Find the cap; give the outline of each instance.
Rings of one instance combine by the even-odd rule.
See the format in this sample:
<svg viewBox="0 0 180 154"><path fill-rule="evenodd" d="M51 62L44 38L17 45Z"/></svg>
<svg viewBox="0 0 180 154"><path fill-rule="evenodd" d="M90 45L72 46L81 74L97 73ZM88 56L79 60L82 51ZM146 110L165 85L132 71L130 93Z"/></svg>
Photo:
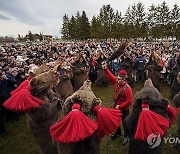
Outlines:
<svg viewBox="0 0 180 154"><path fill-rule="evenodd" d="M126 71L125 70L121 70L118 72L118 76L119 76L123 79L127 79L128 77L128 75Z"/></svg>

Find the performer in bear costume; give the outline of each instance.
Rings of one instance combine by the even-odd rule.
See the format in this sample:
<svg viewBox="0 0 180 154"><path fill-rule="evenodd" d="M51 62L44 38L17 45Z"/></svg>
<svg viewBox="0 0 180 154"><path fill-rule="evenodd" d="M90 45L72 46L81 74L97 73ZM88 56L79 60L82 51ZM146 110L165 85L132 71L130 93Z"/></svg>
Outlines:
<svg viewBox="0 0 180 154"><path fill-rule="evenodd" d="M91 84L90 80L86 80L81 88L72 95L67 98L64 104L62 109L63 117L61 120L57 121L57 123L51 126L50 131L52 136L58 143L58 150L59 154L100 154L100 139L106 135L110 135L113 132L118 128L121 121L121 115L119 110L115 109L110 109L101 107L101 103L100 99L97 99L91 89Z"/></svg>
<svg viewBox="0 0 180 154"><path fill-rule="evenodd" d="M147 62L148 77L149 78L151 79L153 84L157 90L161 91L160 90L160 72L161 72L163 68L160 56L156 53L154 51L150 57L150 59L148 63Z"/></svg>
<svg viewBox="0 0 180 154"><path fill-rule="evenodd" d="M103 53L105 52L101 51L97 54L95 61L95 67L96 67L98 71L97 70L98 75L97 73L97 78L95 82L97 86L101 86L99 87L103 86L107 86L108 84L108 79L103 69L102 68L102 64L107 58L107 56Z"/></svg>
<svg viewBox="0 0 180 154"><path fill-rule="evenodd" d="M50 70L37 76L36 76L30 80L30 85L16 93L12 95L12 97L5 102L4 105L7 108L14 111L20 112L24 112L28 113L26 115L27 125L34 137L36 141L38 148L39 152L42 154L57 154L57 147L53 142L52 138L50 134L49 129L52 124L56 122L57 118L57 114L59 107L59 103L60 105L59 99L53 94L51 90L50 90L57 81L58 78L54 70ZM51 96L52 100L47 99L48 92Z"/></svg>
<svg viewBox="0 0 180 154"><path fill-rule="evenodd" d="M170 105L168 100L163 99L160 93L153 85L151 79L147 79L149 80L146 80L144 86L140 92L137 95L134 101L133 109L131 115L126 118L125 121L125 126L127 131L130 138L129 149L129 154L158 154L162 153L163 144L162 139L170 125L172 125L174 121L176 116L176 112L174 108ZM153 145L153 139L157 139L155 143Z"/></svg>
<svg viewBox="0 0 180 154"><path fill-rule="evenodd" d="M58 71L60 75L60 81L58 85L54 87L56 88L55 89L56 93L58 93L63 101L65 101L68 96L72 95L74 91L73 92L73 88L72 84L70 80L73 76L72 70L70 68L66 68L66 66L61 66L63 67L59 67L58 70Z"/></svg>
<svg viewBox="0 0 180 154"><path fill-rule="evenodd" d="M73 62L72 63L72 67L71 65L73 74L72 82L74 89L74 91L76 91L82 86L84 82L88 79L89 67L88 63L85 58L82 54L78 54L80 55L77 55L77 57L75 57Z"/></svg>

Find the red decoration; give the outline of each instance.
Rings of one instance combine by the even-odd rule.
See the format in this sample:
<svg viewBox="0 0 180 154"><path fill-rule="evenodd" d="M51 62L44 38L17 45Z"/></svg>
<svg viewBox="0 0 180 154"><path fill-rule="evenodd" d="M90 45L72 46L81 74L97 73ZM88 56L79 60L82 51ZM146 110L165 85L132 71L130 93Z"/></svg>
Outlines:
<svg viewBox="0 0 180 154"><path fill-rule="evenodd" d="M135 139L140 140L146 141L148 136L153 133L159 133L161 137L162 136L163 136L168 128L169 128L169 121L163 117L156 113L150 110L149 109L149 105L147 104L142 104L142 110L139 116L138 124L137 127L135 137Z"/></svg>
<svg viewBox="0 0 180 154"><path fill-rule="evenodd" d="M170 105L168 105L167 109L167 113L170 120L169 124L170 123L169 125L171 126L174 122L176 118L176 112L175 108Z"/></svg>
<svg viewBox="0 0 180 154"><path fill-rule="evenodd" d="M50 131L51 135L57 142L65 144L70 143L78 142L81 141L90 136L96 131L98 127L96 123L90 119L81 111L80 110L80 105L76 103L72 105L72 111L68 113L65 117L55 124L51 126Z"/></svg>
<svg viewBox="0 0 180 154"><path fill-rule="evenodd" d="M45 103L44 102L38 98L31 95L30 92L31 87L29 87L27 86L26 88L21 90L13 95L6 101L4 102L3 106L10 110L20 112L28 112L33 109L39 108L41 104Z"/></svg>
<svg viewBox="0 0 180 154"><path fill-rule="evenodd" d="M106 135L108 136L109 135L115 131L120 126L121 120L121 115L120 110L116 109L114 109L102 108L102 107L98 105L94 107L94 110L97 114L98 129L97 134L98 138L100 138L100 139Z"/></svg>

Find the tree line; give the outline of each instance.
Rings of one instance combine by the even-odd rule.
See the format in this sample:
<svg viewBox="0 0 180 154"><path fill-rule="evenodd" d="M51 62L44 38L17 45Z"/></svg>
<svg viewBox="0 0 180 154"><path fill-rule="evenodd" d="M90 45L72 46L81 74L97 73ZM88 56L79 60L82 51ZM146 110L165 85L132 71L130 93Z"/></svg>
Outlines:
<svg viewBox="0 0 180 154"><path fill-rule="evenodd" d="M134 39L138 38L147 39L170 38L174 38L180 41L180 8L176 3L171 10L164 0L163 4L156 5L152 4L145 12L145 7L143 3L139 2L140 3L135 3L127 8L124 16L122 16L122 13L117 10L116 11L109 5L103 5L100 9L99 15L92 17L91 22L88 18L85 11L80 14L78 10L76 14L69 17L67 13L63 17L63 22L61 30L62 36L63 39L72 40L79 39L77 40L96 39L111 39L111 38L119 40L125 38L129 39L130 38Z"/></svg>

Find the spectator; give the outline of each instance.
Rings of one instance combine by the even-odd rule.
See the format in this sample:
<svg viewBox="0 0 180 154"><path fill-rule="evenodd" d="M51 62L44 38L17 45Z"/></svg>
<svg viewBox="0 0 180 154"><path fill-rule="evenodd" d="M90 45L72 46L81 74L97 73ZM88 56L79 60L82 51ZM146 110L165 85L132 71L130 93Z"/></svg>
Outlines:
<svg viewBox="0 0 180 154"><path fill-rule="evenodd" d="M146 77L146 59L140 54L138 58L136 58L134 62L134 66L137 71L137 81L141 81L144 82Z"/></svg>

